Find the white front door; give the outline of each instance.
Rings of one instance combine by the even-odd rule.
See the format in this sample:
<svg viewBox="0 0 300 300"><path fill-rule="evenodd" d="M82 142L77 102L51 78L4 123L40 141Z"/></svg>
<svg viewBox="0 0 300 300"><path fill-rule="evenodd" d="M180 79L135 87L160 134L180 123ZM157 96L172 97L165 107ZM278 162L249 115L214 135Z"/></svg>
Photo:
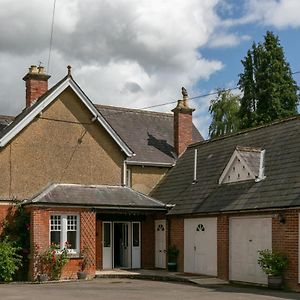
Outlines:
<svg viewBox="0 0 300 300"><path fill-rule="evenodd" d="M191 273L205 274L206 275L217 276L217 218L201 218L197 219L184 219L184 272Z"/></svg>
<svg viewBox="0 0 300 300"><path fill-rule="evenodd" d="M166 268L166 220L156 220L155 223L155 267L160 268Z"/></svg>
<svg viewBox="0 0 300 300"><path fill-rule="evenodd" d="M141 239L140 226L140 222L132 222L132 234L131 238L132 242L132 268L141 268Z"/></svg>
<svg viewBox="0 0 300 300"><path fill-rule="evenodd" d="M230 218L230 253L229 251L230 258L230 280L242 281L247 282L263 284L267 284L267 277L261 270L257 262L259 250L268 249L272 249L272 219L268 217L252 217L247 218Z"/></svg>
<svg viewBox="0 0 300 300"><path fill-rule="evenodd" d="M112 222L103 222L102 230L103 244L103 269L112 269L112 261L113 263L112 254Z"/></svg>

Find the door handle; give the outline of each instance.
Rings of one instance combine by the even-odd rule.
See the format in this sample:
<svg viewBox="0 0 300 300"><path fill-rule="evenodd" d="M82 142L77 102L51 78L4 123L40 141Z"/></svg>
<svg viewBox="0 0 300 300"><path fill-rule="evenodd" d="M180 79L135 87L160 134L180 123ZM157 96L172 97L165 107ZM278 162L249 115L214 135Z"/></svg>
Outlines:
<svg viewBox="0 0 300 300"><path fill-rule="evenodd" d="M162 251L165 253L168 251L164 250Z"/></svg>
<svg viewBox="0 0 300 300"><path fill-rule="evenodd" d="M196 251L196 246L194 246L194 251Z"/></svg>
<svg viewBox="0 0 300 300"><path fill-rule="evenodd" d="M163 250L159 250L160 254L162 251Z"/></svg>

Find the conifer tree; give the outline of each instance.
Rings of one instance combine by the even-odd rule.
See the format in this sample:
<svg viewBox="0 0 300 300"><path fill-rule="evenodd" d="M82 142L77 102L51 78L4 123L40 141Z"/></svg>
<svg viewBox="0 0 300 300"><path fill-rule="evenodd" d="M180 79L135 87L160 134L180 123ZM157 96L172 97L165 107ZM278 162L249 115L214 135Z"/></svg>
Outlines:
<svg viewBox="0 0 300 300"><path fill-rule="evenodd" d="M257 45L254 43L252 47L248 52L242 63L244 67L244 73L240 74L239 87L243 93L241 100L241 106L239 114L241 120L240 124L241 128L247 128L262 124L268 123L274 120L283 118L297 114L297 105L299 100L297 84L292 77L292 73L289 65L285 60L283 48L280 44L278 37L271 32L267 32L264 42Z"/></svg>

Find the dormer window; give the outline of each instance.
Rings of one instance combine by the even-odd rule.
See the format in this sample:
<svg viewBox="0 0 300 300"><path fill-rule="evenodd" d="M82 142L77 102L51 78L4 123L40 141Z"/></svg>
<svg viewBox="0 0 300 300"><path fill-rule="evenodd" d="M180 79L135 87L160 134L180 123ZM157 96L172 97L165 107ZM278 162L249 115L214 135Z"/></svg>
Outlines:
<svg viewBox="0 0 300 300"><path fill-rule="evenodd" d="M231 183L236 182L250 180L254 180L257 182L265 178L264 171L264 160L265 150L257 148L237 146L229 161L226 166L221 175L219 180L219 184Z"/></svg>

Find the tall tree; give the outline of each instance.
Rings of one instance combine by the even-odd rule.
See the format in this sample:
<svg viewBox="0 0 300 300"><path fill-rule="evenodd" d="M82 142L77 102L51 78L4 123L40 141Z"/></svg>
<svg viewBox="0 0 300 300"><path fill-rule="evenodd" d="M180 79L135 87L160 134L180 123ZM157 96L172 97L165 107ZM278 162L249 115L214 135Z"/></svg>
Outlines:
<svg viewBox="0 0 300 300"><path fill-rule="evenodd" d="M209 127L209 134L211 138L225 134L231 133L237 131L239 127L239 119L238 115L240 96L232 94L232 92L228 90L224 91L225 90L219 90L216 98L212 100L209 107L209 111L212 116L212 121Z"/></svg>
<svg viewBox="0 0 300 300"><path fill-rule="evenodd" d="M267 32L264 42L257 45L254 43L242 62L244 69L244 73L240 74L239 87L243 93L241 100L241 108L239 114L241 121L241 128L247 128L266 123L282 118L293 115L297 113L297 105L299 101L298 88L296 83L293 78L289 64L285 60L283 48L280 44L278 37L271 32Z"/></svg>

